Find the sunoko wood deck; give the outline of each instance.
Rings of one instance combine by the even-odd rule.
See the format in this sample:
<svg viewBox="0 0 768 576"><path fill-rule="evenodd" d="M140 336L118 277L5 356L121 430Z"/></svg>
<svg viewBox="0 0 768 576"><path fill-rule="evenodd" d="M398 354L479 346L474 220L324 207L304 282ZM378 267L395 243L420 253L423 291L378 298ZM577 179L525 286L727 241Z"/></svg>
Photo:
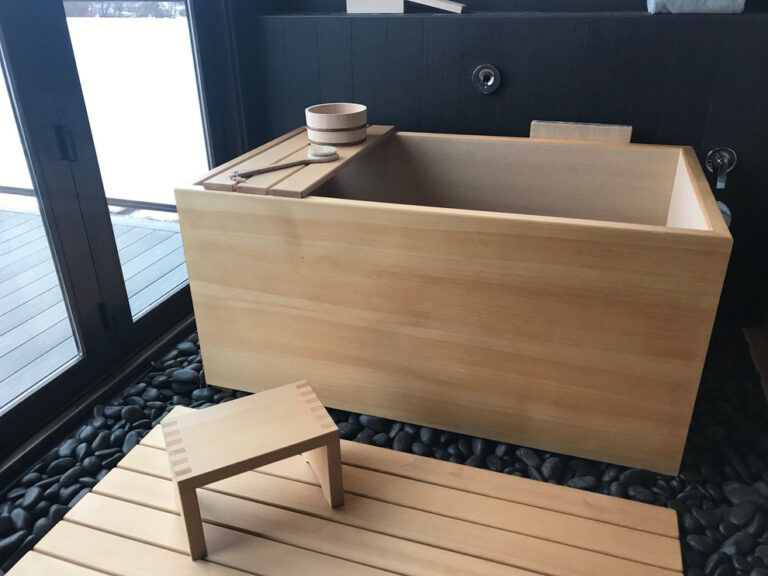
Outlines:
<svg viewBox="0 0 768 576"><path fill-rule="evenodd" d="M443 576L447 574L592 576L596 574L656 576L681 574L682 566L675 512L670 510L350 442L342 442L345 505L335 511L328 506L309 466L299 456L212 484L198 493L208 547L208 558L195 562L189 560L187 541L175 498L162 434L158 426L149 434L44 539L14 567L9 576L56 574L79 576L103 573L137 576L258 574L267 576L384 575Z"/></svg>

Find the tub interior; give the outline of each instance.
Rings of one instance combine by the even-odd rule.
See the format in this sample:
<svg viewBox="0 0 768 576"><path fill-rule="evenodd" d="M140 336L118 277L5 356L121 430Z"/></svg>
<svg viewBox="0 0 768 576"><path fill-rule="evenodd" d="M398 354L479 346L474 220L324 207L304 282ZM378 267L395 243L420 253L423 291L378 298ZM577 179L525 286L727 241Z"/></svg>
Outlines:
<svg viewBox="0 0 768 576"><path fill-rule="evenodd" d="M670 147L545 141L483 137L461 137L431 134L396 133L383 144L351 163L312 194L316 196L439 207L512 213L709 230L683 161L680 148Z"/></svg>

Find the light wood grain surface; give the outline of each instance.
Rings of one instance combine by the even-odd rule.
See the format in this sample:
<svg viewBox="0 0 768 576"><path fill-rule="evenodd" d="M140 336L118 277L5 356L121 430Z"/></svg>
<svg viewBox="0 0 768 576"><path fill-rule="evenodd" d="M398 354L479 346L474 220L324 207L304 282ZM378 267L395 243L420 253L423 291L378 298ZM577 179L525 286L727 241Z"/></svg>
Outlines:
<svg viewBox="0 0 768 576"><path fill-rule="evenodd" d="M530 138L555 139L627 143L631 141L632 126L625 125L545 121L535 120L531 122L530 133Z"/></svg>
<svg viewBox="0 0 768 576"><path fill-rule="evenodd" d="M328 509L307 463L296 457L214 483L198 492L209 557L195 562L188 559L189 548L175 496L163 433L158 426L79 502L8 576L47 573L29 570L46 569L73 576L104 574L148 575L177 574L183 576L253 574L277 576L354 574L364 576L442 576L449 574L484 576L591 576L595 574L669 576L680 575L681 561L677 539L630 526L621 527L592 518L544 510L526 503L511 510L509 500L442 486L466 475L480 493L498 489L485 480L497 477L504 493L527 493L525 486L539 483L348 442L341 448L362 463L383 461L384 467L344 466L347 506L337 510ZM399 473L412 468L419 474L440 479L440 483L403 478ZM582 491L553 486L562 493L561 501L582 499ZM658 516L668 533L677 520L672 516ZM191 410L177 407L166 419L177 419ZM593 495L620 507L625 503L605 496Z"/></svg>
<svg viewBox="0 0 768 576"><path fill-rule="evenodd" d="M300 378L310 378L322 402L332 406L530 446L669 473L678 470L732 241L691 150L675 147L398 133L371 153L354 161L303 201L209 192L193 187L177 190L181 229L208 380L221 386L258 391Z"/></svg>
<svg viewBox="0 0 768 576"><path fill-rule="evenodd" d="M188 550L194 560L206 556L206 544L196 490L212 482L301 453L314 471L324 496L332 508L344 504L338 430L307 381L302 381L267 390L212 407L208 410L183 414L164 419L162 429L175 491L188 540Z"/></svg>

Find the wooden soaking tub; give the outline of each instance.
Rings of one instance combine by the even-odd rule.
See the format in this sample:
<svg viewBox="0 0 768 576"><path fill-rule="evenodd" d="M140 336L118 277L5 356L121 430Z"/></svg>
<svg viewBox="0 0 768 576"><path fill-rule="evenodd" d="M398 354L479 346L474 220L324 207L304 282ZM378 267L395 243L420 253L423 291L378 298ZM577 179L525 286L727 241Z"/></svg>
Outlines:
<svg viewBox="0 0 768 576"><path fill-rule="evenodd" d="M326 405L514 443L668 473L678 471L732 241L694 153L690 148L390 132L373 126L366 144L343 150L341 162L264 174L240 187L228 183L228 171L306 153L306 133L298 130L224 166L176 192L183 240L207 379L216 385L254 391L308 377Z"/></svg>

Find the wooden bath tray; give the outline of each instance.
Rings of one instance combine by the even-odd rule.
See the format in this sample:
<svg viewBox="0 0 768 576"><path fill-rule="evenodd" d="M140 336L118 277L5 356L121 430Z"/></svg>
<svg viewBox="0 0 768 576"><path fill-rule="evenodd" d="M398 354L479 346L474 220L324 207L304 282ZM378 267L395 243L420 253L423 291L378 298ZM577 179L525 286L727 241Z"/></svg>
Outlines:
<svg viewBox="0 0 768 576"><path fill-rule="evenodd" d="M349 162L371 150L394 133L394 126L369 126L366 140L356 145L337 147L340 159L332 162L287 168L254 176L241 183L234 182L229 175L235 170L242 172L281 163L286 163L306 158L310 143L308 139L306 126L299 128L210 171L195 182L208 190L229 191L298 198L309 196L311 192L333 176Z"/></svg>
<svg viewBox="0 0 768 576"><path fill-rule="evenodd" d="M215 483L198 492L210 555L195 563L188 558L188 545L175 500L162 432L157 426L10 572L9 576L56 574L81 576L105 573L133 576L262 574L266 576L383 575L443 576L447 574L592 576L596 574L670 576L682 573L676 514L671 510L342 440L345 505L331 511L307 463L297 457ZM174 408L174 417L191 409Z"/></svg>

